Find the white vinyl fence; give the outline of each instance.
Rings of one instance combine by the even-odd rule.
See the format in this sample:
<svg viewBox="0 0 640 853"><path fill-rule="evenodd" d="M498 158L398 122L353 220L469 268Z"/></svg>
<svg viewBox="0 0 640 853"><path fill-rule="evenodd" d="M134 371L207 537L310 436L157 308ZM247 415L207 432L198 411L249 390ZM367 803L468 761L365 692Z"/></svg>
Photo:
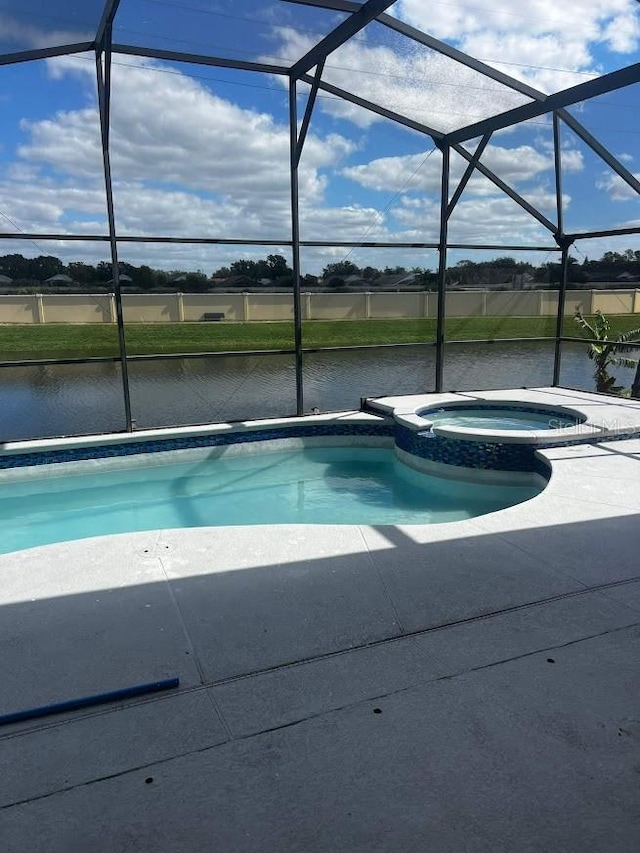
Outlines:
<svg viewBox="0 0 640 853"><path fill-rule="evenodd" d="M125 323L174 323L207 321L242 322L293 320L293 296L285 293L236 293L177 294L124 294L122 298ZM322 320L436 318L438 294L426 292L385 292L323 293L307 292L302 294L303 319ZM115 299L112 294L31 294L27 295L0 295L0 324L87 323L116 323ZM556 291L488 291L448 292L446 299L446 316L453 317L501 316L508 317L535 317L552 316L557 313L558 295ZM571 316L577 307L586 315L599 310L606 314L625 314L640 313L640 289L622 290L567 290L566 314Z"/></svg>

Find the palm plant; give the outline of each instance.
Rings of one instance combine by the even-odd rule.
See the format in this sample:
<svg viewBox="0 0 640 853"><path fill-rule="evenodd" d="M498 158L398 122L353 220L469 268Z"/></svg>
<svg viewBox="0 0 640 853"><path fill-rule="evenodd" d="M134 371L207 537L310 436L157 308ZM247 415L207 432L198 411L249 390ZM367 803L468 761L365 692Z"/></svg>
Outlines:
<svg viewBox="0 0 640 853"><path fill-rule="evenodd" d="M621 354L630 352L634 348L627 345L631 341L637 339L640 335L640 327L618 335L614 340L609 339L610 327L608 319L600 310L596 311L592 322L588 321L580 311L576 308L575 320L594 342L589 344L588 356L595 364L594 376L596 391L612 394L619 394L624 390L622 386L616 385L616 378L610 374L609 369L616 366L637 369L630 395L634 397L640 396L640 360L628 358Z"/></svg>

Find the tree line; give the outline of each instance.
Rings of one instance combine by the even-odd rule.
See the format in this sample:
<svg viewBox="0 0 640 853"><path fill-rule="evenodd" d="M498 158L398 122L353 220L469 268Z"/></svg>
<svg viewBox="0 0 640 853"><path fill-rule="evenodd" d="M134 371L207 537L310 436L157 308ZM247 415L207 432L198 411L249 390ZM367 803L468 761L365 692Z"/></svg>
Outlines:
<svg viewBox="0 0 640 853"><path fill-rule="evenodd" d="M163 270L144 265L137 266L123 261L119 261L119 273L122 285L144 290L162 290L203 291L236 284L288 287L293 284L293 271L284 256L270 253L264 260L240 259L214 270L208 275L201 270ZM38 287L57 275L67 276L72 282L62 280L56 284L62 287L86 289L92 287L108 289L114 277L111 262L103 261L93 264L80 261L65 263L55 256L42 255L29 259L18 253L0 256L0 274L10 279L12 287ZM333 289L362 284L372 286L388 284L391 278L431 289L436 286L437 272L421 267L406 268L402 266L378 268L369 265L360 267L349 259L326 264L319 276L306 274L301 277L302 286L313 287L319 284ZM549 262L537 267L527 262L518 262L512 257L506 256L483 261L462 260L447 269L447 284L456 286L509 283L517 275L528 274L533 280L552 284L559 282L561 275L560 263ZM584 259L581 264L574 256L569 258L569 281L574 282L613 279L624 273L640 280L640 250L628 249L623 252L606 252L597 260Z"/></svg>
<svg viewBox="0 0 640 853"><path fill-rule="evenodd" d="M269 254L265 259L238 259L229 265L217 268L208 276L201 270L196 271L180 269L168 270L154 269L147 265L136 266L121 260L118 265L120 279L124 286L132 285L140 289L149 290L168 288L189 291L205 290L230 282L241 281L285 287L293 284L293 271L285 257L278 254ZM0 255L0 274L10 278L13 286L38 286L57 276L67 276L76 286L106 286L114 280L111 262L101 261L94 265L80 261L65 263L55 256L38 256L34 258L26 258L20 254ZM400 274L409 274L409 270L400 266L379 269L369 266L362 268L348 260L328 264L319 276L308 274L302 276L302 285L313 286L321 282L333 282L334 286L342 285L350 278L359 278L372 283L386 276ZM429 275L429 271L414 267L416 273ZM63 279L56 284L65 286Z"/></svg>

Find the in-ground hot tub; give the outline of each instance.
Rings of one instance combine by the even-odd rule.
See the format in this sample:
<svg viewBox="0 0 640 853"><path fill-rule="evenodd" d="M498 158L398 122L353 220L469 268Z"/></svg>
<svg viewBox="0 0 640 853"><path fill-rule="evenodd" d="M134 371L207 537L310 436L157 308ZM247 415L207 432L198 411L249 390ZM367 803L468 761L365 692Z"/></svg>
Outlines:
<svg viewBox="0 0 640 853"><path fill-rule="evenodd" d="M454 403L442 406L421 409L415 414L425 420L425 426L457 428L467 430L487 430L493 433L505 431L511 432L516 431L565 430L583 424L587 419L585 415L564 407L558 408L525 405L521 403L502 402L493 404L492 403Z"/></svg>
<svg viewBox="0 0 640 853"><path fill-rule="evenodd" d="M416 400L412 407L395 407L395 397L379 406L384 411L391 409L397 426L396 443L400 458L413 467L450 476L468 477L472 468L473 476L488 482L505 481L513 473L535 472L549 478L550 468L535 452L540 448L593 440L594 435L602 436L602 429L590 421L587 413L571 407L513 399L488 399L452 394L440 394L431 402L426 396Z"/></svg>

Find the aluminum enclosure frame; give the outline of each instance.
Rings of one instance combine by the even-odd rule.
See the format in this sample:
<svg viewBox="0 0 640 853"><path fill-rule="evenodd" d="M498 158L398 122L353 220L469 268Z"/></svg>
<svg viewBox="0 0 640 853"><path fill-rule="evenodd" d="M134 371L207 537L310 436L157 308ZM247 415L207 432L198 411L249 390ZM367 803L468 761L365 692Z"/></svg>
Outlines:
<svg viewBox="0 0 640 853"><path fill-rule="evenodd" d="M177 51L113 43L113 23L122 0L105 0L94 40L53 47L25 50L0 56L0 66L94 51L108 225L108 235L0 232L0 240L66 240L101 241L109 244L115 295L119 356L115 359L43 359L36 363L60 364L117 360L121 365L126 431L134 431L127 365L128 361L144 357L127 357L118 260L118 243L168 243L211 245L289 246L293 257L294 350L273 350L269 354L294 354L296 371L296 414L304 414L303 358L305 351L302 331L300 247L429 248L439 251L435 391L444 389L447 250L452 249L559 251L562 269L556 322L553 385L559 385L563 340L573 340L563 335L570 246L576 241L595 237L640 234L640 227L565 233L562 210L561 126L566 125L631 188L640 195L640 182L606 147L588 132L566 108L580 102L640 82L640 62L550 95L546 94L389 15L386 11L396 0L366 0L363 4L349 0L280 0L289 3L346 13L347 17L298 60L288 65L239 60ZM118 235L115 219L110 159L110 133L111 65L113 53L288 77L289 101L291 217L291 232L284 240L252 240L239 238L203 237L194 238ZM442 153L439 241L435 242L320 241L301 240L298 204L298 169L316 99L319 91L333 95L427 136ZM529 103L447 133L417 121L322 80L326 58L373 21L528 98ZM543 115L551 115L553 126L556 206L556 222L551 221L483 163L482 156L494 132ZM543 246L515 246L448 242L448 222L472 175L478 171L547 229L554 244ZM452 151L467 160L467 167L454 192L450 195L450 159ZM299 83L311 86L302 122L299 128L297 111ZM473 155L462 143L480 138ZM1 362L0 367L37 362ZM218 353L197 353L193 357L215 357Z"/></svg>

